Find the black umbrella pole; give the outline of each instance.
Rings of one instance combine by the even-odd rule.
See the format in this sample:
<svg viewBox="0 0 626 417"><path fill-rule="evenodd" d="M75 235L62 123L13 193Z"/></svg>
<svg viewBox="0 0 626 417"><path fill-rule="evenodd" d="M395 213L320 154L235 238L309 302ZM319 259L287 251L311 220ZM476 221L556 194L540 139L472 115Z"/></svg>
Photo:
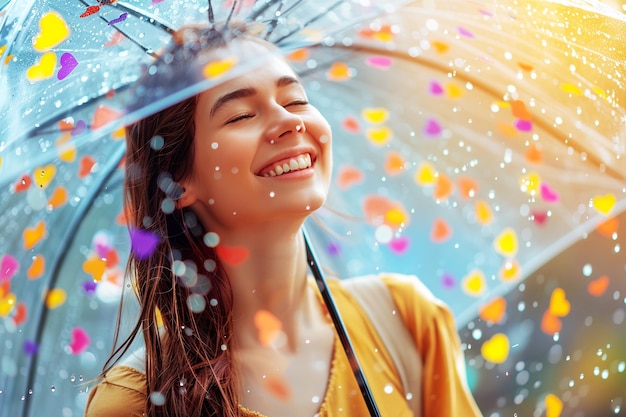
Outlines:
<svg viewBox="0 0 626 417"><path fill-rule="evenodd" d="M363 373L342 319L336 307L333 297L329 290L323 274L317 262L309 242L306 232L304 230L304 237L307 254L307 260L332 320L341 342L368 409L371 417L382 417L377 406L368 383Z"/></svg>

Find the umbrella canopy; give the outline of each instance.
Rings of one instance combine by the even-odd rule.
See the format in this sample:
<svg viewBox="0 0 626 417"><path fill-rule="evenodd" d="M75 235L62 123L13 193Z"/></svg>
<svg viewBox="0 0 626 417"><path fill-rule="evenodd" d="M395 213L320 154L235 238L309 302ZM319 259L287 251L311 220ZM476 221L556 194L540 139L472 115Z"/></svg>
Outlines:
<svg viewBox="0 0 626 417"><path fill-rule="evenodd" d="M602 5L588 2L443 2L407 3L396 12L363 6L361 2L272 2L272 9L246 1L215 6L217 18L226 19L233 5L238 16L258 15L258 19L271 23L279 6L284 13L272 36L284 44L283 50L305 82L311 99L334 127L335 185L326 207L307 226L324 266L344 277L387 270L418 274L436 294L449 303L460 323L479 404L486 415L565 406L564 410L577 409L567 382L556 370L559 360L539 368L526 340L542 336L545 340L538 351L566 350L575 345L574 330L587 322L587 315L573 312L587 302L585 295L573 296L573 289L599 280L596 307L613 316L613 324L598 329L597 343L580 349L580 375L597 351L618 342L608 336L624 326L614 302L622 300L618 278L600 280L624 272L616 256L606 258L617 267L604 275L586 274L584 266L598 263L584 250L575 254L577 262L590 257L575 273L560 278L559 266L546 280L538 268L594 229L612 245L599 251L619 252L619 221L614 216L624 209L626 118L623 87L625 17ZM4 405L0 415L31 415L44 407L68 415L80 414L86 398L84 380L95 375L109 351L119 295L123 289L123 262L131 244L120 212L124 146L119 126L220 80L210 77L187 89L162 91L163 102L137 103L132 86L167 41L173 28L207 19L208 6L203 2L165 0L149 2L30 2L26 7L5 1L0 45L4 50L1 82L3 89L0 164L1 201L0 282L1 347L0 390ZM623 348L605 361L612 373L605 384L623 384ZM48 29L69 28L65 39L50 39ZM590 413L613 415L612 404L601 403ZM511 383L494 386L506 371ZM523 386L542 379L547 382L531 389Z"/></svg>

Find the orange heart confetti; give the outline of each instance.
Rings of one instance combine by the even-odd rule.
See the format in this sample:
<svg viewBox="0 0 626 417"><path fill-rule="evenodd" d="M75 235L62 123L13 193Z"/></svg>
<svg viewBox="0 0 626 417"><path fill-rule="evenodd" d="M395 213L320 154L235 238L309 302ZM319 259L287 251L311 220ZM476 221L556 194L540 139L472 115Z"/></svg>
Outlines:
<svg viewBox="0 0 626 417"><path fill-rule="evenodd" d="M118 119L123 116L123 112L105 105L101 105L96 108L93 116L91 126L92 129L98 129Z"/></svg>
<svg viewBox="0 0 626 417"><path fill-rule="evenodd" d="M24 249L28 250L31 249L45 237L46 233L46 224L44 221L40 221L32 228L26 228L23 233Z"/></svg>
<svg viewBox="0 0 626 417"><path fill-rule="evenodd" d="M609 194L593 197L592 203L595 210L599 213L606 216L610 214L614 207L616 203L616 198L614 194Z"/></svg>
<svg viewBox="0 0 626 417"><path fill-rule="evenodd" d="M203 71L204 78L211 79L217 78L225 74L233 68L237 63L237 59L234 57L230 57L225 59L216 61L210 62L204 66Z"/></svg>
<svg viewBox="0 0 626 417"><path fill-rule="evenodd" d="M43 54L38 62L29 68L26 73L28 80L32 83L47 79L53 76L56 67L57 59L56 54L52 52L48 52Z"/></svg>
<svg viewBox="0 0 626 417"><path fill-rule="evenodd" d="M78 177L82 179L89 175L92 171L93 168L96 163L95 159L91 156L87 155L82 157L79 164Z"/></svg>
<svg viewBox="0 0 626 417"><path fill-rule="evenodd" d="M568 315L571 307L570 302L566 298L565 291L561 288L555 288L553 291L551 296L549 310L552 315L559 317L564 317Z"/></svg>
<svg viewBox="0 0 626 417"><path fill-rule="evenodd" d="M345 190L355 185L362 183L364 179L364 175L362 171L356 167L348 166L342 166L339 170L337 179L337 183L340 189Z"/></svg>
<svg viewBox="0 0 626 417"><path fill-rule="evenodd" d="M479 187L477 181L470 177L465 176L461 176L456 179L458 189L460 194L463 198L468 199L475 197L478 191Z"/></svg>
<svg viewBox="0 0 626 417"><path fill-rule="evenodd" d="M246 247L240 246L234 246L232 247L228 246L220 245L216 247L216 252L221 261L232 265L237 266L245 262L249 255L249 251Z"/></svg>
<svg viewBox="0 0 626 417"><path fill-rule="evenodd" d="M512 124L500 122L497 125L498 130L503 134L508 137L513 138L517 136L518 135L518 131L515 126L512 125Z"/></svg>
<svg viewBox="0 0 626 417"><path fill-rule="evenodd" d="M436 179L436 172L435 168L431 164L427 162L422 162L419 166L417 171L415 175L415 180L418 185L425 186L430 186L434 184Z"/></svg>
<svg viewBox="0 0 626 417"><path fill-rule="evenodd" d="M563 408L563 404L561 400L556 396L552 394L548 394L545 399L546 417L560 417Z"/></svg>
<svg viewBox="0 0 626 417"><path fill-rule="evenodd" d="M291 389L284 379L279 377L270 375L264 380L265 388L272 394L276 397L283 401L286 401L290 399L292 395Z"/></svg>
<svg viewBox="0 0 626 417"><path fill-rule="evenodd" d="M510 347L510 343L506 334L502 333L496 333L491 338L484 342L481 348L481 354L486 361L497 364L504 363L508 358Z"/></svg>
<svg viewBox="0 0 626 417"><path fill-rule="evenodd" d="M51 209L55 209L60 207L66 203L68 198L68 194L66 188L62 186L57 186L53 192L51 196L48 201L48 207Z"/></svg>
<svg viewBox="0 0 626 417"><path fill-rule="evenodd" d="M552 335L561 331L562 325L562 321L555 315L551 314L549 310L545 310L543 317L542 315L541 326L542 331L546 334Z"/></svg>
<svg viewBox="0 0 626 417"><path fill-rule="evenodd" d="M0 317L5 318L12 312L16 305L17 299L14 293L8 293L7 295L0 299Z"/></svg>
<svg viewBox="0 0 626 417"><path fill-rule="evenodd" d="M27 277L29 280L33 280L37 279L41 277L45 271L45 257L41 254L37 254L39 255L34 256L31 264L27 270Z"/></svg>
<svg viewBox="0 0 626 417"><path fill-rule="evenodd" d="M477 222L481 225L485 225L490 224L493 220L493 213L488 203L483 200L477 200L474 205L474 209Z"/></svg>
<svg viewBox="0 0 626 417"><path fill-rule="evenodd" d="M442 243L449 239L452 235L452 230L446 220L442 218L436 218L433 223L430 234L430 239L435 243Z"/></svg>
<svg viewBox="0 0 626 417"><path fill-rule="evenodd" d="M499 276L501 280L505 282L509 282L519 278L521 271L520 263L513 259L510 260L506 260L503 264L499 271Z"/></svg>
<svg viewBox="0 0 626 417"><path fill-rule="evenodd" d="M530 163L535 164L539 164L543 162L543 156L542 152L537 145L533 144L528 147L525 153L525 160Z"/></svg>
<svg viewBox="0 0 626 417"><path fill-rule="evenodd" d="M96 283L101 281L106 269L106 260L94 256L89 258L83 263L82 267L84 272L92 276L92 278Z"/></svg>
<svg viewBox="0 0 626 417"><path fill-rule="evenodd" d="M25 174L14 185L14 189L16 193L22 192L28 190L28 189L32 183L31 178L29 175Z"/></svg>
<svg viewBox="0 0 626 417"><path fill-rule="evenodd" d="M501 255L506 257L510 257L514 256L517 252L518 248L518 241L516 233L512 228L506 228L495 238L494 243L494 247L495 251Z"/></svg>
<svg viewBox="0 0 626 417"><path fill-rule="evenodd" d="M439 41L433 41L431 44L438 53L442 54L448 51L449 50L449 46L447 43Z"/></svg>
<svg viewBox="0 0 626 417"><path fill-rule="evenodd" d="M34 38L32 44L34 49L39 52L43 52L49 50L58 45L68 38L70 34L70 30L62 16L54 12L49 12L42 16L39 22L40 31Z"/></svg>
<svg viewBox="0 0 626 417"><path fill-rule="evenodd" d="M105 260L106 262L106 268L109 269L114 267L118 265L119 263L119 256L117 251L115 248L111 248L107 251Z"/></svg>
<svg viewBox="0 0 626 417"><path fill-rule="evenodd" d="M403 156L399 153L394 151L390 151L386 156L385 161L385 167L384 167L386 174L391 175L397 175L405 171L405 167L406 161Z"/></svg>
<svg viewBox="0 0 626 417"><path fill-rule="evenodd" d="M5 298L7 294L11 293L10 292L11 287L9 279L4 281L0 281L0 299Z"/></svg>
<svg viewBox="0 0 626 417"><path fill-rule="evenodd" d="M269 347L273 345L282 332L282 323L277 317L267 310L258 310L254 316L254 323L258 332L258 339L263 346Z"/></svg>
<svg viewBox="0 0 626 417"><path fill-rule="evenodd" d="M362 116L365 121L371 124L381 124L387 121L389 114L388 110L384 108L365 108L362 112Z"/></svg>
<svg viewBox="0 0 626 417"><path fill-rule="evenodd" d="M434 190L433 197L437 200L443 201L448 199L452 193L454 189L454 185L450 178L444 174L440 173L437 177L437 179Z"/></svg>
<svg viewBox="0 0 626 417"><path fill-rule="evenodd" d="M56 288L58 289L53 289L48 292L46 296L45 303L48 309L54 309L59 307L64 304L67 298L66 292L62 289Z"/></svg>
<svg viewBox="0 0 626 417"><path fill-rule="evenodd" d="M287 59L294 62L302 62L309 58L310 53L308 49L306 48L301 48L292 52L287 55Z"/></svg>
<svg viewBox="0 0 626 417"><path fill-rule="evenodd" d="M479 312L479 317L486 322L494 324L500 324L504 319L506 311L507 303L505 298L501 297L498 297L489 303L482 307Z"/></svg>
<svg viewBox="0 0 626 417"><path fill-rule="evenodd" d="M32 177L34 182L38 187L42 189L46 189L54 178L56 174L56 167L50 163L49 165L36 168L34 169Z"/></svg>
<svg viewBox="0 0 626 417"><path fill-rule="evenodd" d="M383 146L391 140L393 133L392 129L386 126L376 128L369 128L366 132L366 136L370 142L377 146Z"/></svg>
<svg viewBox="0 0 626 417"><path fill-rule="evenodd" d="M588 293L593 296L598 297L602 296L605 292L609 285L610 281L609 276L604 275L592 281L588 284L587 289Z"/></svg>
<svg viewBox="0 0 626 417"><path fill-rule="evenodd" d="M19 302L16 308L15 309L15 313L12 317L15 325L19 326L26 322L28 313L27 310L26 304L23 302Z"/></svg>
<svg viewBox="0 0 626 417"><path fill-rule="evenodd" d="M511 102L512 108L512 112L513 116L519 119L526 121L532 121L532 114L528 110L524 102L520 100L515 100Z"/></svg>
<svg viewBox="0 0 626 417"><path fill-rule="evenodd" d="M350 67L345 63L341 62L337 62L332 64L326 74L327 79L331 81L345 81L351 78L351 72Z"/></svg>
<svg viewBox="0 0 626 417"><path fill-rule="evenodd" d="M601 222L596 226L596 230L605 237L612 238L613 235L618 232L619 228L619 221L617 217L613 217Z"/></svg>
<svg viewBox="0 0 626 417"><path fill-rule="evenodd" d="M393 209L394 205L392 201L387 198L383 196L373 195L366 197L363 203L363 210L366 218L369 223L374 226L378 226L384 224L385 218L386 213Z"/></svg>
<svg viewBox="0 0 626 417"><path fill-rule="evenodd" d="M462 279L462 287L466 294L470 296L477 297L482 295L486 291L487 285L486 280L482 271L475 269Z"/></svg>
<svg viewBox="0 0 626 417"><path fill-rule="evenodd" d="M533 70L533 66L529 64L521 62L519 62L518 65L522 70L529 72Z"/></svg>
<svg viewBox="0 0 626 417"><path fill-rule="evenodd" d="M358 121L355 117L349 116L348 116L343 120L342 125L343 129L350 133L351 133L355 134L360 132L360 126Z"/></svg>

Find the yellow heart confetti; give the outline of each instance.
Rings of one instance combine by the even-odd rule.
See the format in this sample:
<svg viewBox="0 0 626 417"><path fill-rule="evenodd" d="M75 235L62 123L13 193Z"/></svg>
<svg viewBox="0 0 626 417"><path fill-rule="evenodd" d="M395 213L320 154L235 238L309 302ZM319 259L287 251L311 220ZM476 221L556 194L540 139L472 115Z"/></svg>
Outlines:
<svg viewBox="0 0 626 417"><path fill-rule="evenodd" d="M91 257L84 262L82 267L83 267L84 272L91 275L95 282L99 282L101 281L106 269L106 260L98 257Z"/></svg>
<svg viewBox="0 0 626 417"><path fill-rule="evenodd" d="M491 208L488 203L483 200L477 200L474 205L476 220L480 225L485 225L490 224L493 220L493 213Z"/></svg>
<svg viewBox="0 0 626 417"><path fill-rule="evenodd" d="M583 95L583 91L577 86L572 84L566 83L561 85L561 89L565 92L569 94L578 95L580 96Z"/></svg>
<svg viewBox="0 0 626 417"><path fill-rule="evenodd" d="M69 142L71 139L71 132L66 132L61 135L61 137L56 141L55 145L59 148L59 158L64 162L69 163L74 161L77 153L75 145Z"/></svg>
<svg viewBox="0 0 626 417"><path fill-rule="evenodd" d="M41 56L39 62L27 69L26 75L29 81L32 83L46 79L51 77L54 73L56 66L57 58L54 52L47 52Z"/></svg>
<svg viewBox="0 0 626 417"><path fill-rule="evenodd" d="M550 301L549 310L551 314L557 317L564 317L568 315L570 311L571 307L570 302L567 300L565 291L561 288L557 288L553 290Z"/></svg>
<svg viewBox="0 0 626 417"><path fill-rule="evenodd" d="M23 233L24 249L28 250L31 249L45 237L46 231L46 224L44 221L40 221L32 228L26 228Z"/></svg>
<svg viewBox="0 0 626 417"><path fill-rule="evenodd" d="M66 292L62 289L53 289L48 292L46 296L45 303L48 309L54 309L64 304L67 298Z"/></svg>
<svg viewBox="0 0 626 417"><path fill-rule="evenodd" d="M545 399L546 417L560 417L563 407L563 403L558 397L553 394L548 394Z"/></svg>
<svg viewBox="0 0 626 417"><path fill-rule="evenodd" d="M389 127L384 126L379 128L371 128L367 130L366 135L369 140L376 146L383 146L391 140L393 133Z"/></svg>
<svg viewBox="0 0 626 417"><path fill-rule="evenodd" d="M37 279L41 277L45 270L45 259L42 254L37 254L39 255L34 256L32 262L27 271L27 278L31 280Z"/></svg>
<svg viewBox="0 0 626 417"><path fill-rule="evenodd" d="M456 84L452 83L447 83L444 87L445 90L447 95L450 99L458 99L463 97L464 95L464 89Z"/></svg>
<svg viewBox="0 0 626 417"><path fill-rule="evenodd" d="M362 115L363 119L369 123L374 124L381 124L387 121L389 114L386 108L367 108L362 111Z"/></svg>
<svg viewBox="0 0 626 417"><path fill-rule="evenodd" d="M521 268L519 262L513 259L511 260L506 260L503 264L499 271L499 276L502 281L507 282L513 281L519 277L521 272Z"/></svg>
<svg viewBox="0 0 626 417"><path fill-rule="evenodd" d="M521 177L519 181L521 191L525 192L531 195L537 195L540 189L541 181L541 177L536 172L531 172Z"/></svg>
<svg viewBox="0 0 626 417"><path fill-rule="evenodd" d="M593 206L596 211L601 214L607 216L611 213L616 203L616 199L615 195L611 194L607 194L602 196L595 196L592 201Z"/></svg>
<svg viewBox="0 0 626 417"><path fill-rule="evenodd" d="M50 165L39 167L34 169L32 177L34 182L38 187L42 189L46 189L54 178L56 174L56 167L51 164Z"/></svg>
<svg viewBox="0 0 626 417"><path fill-rule="evenodd" d="M33 40L33 48L39 52L44 52L56 46L68 38L70 34L70 30L63 18L58 13L52 12L47 12L40 20L39 25L40 31Z"/></svg>
<svg viewBox="0 0 626 417"><path fill-rule="evenodd" d="M601 98L606 99L607 95L607 93L603 90L598 87L593 87L593 91L601 97Z"/></svg>
<svg viewBox="0 0 626 417"><path fill-rule="evenodd" d="M415 175L415 180L418 185L425 186L430 186L434 184L436 180L436 171L433 165L427 162L422 162L419 166L417 171Z"/></svg>
<svg viewBox="0 0 626 417"><path fill-rule="evenodd" d="M500 364L505 362L509 355L510 343L506 334L498 333L492 336L489 340L485 341L481 347L481 354L486 361L497 364Z"/></svg>
<svg viewBox="0 0 626 417"><path fill-rule="evenodd" d="M6 318L11 312L14 308L16 304L17 300L15 295L14 293L10 293L3 297L0 301L0 317Z"/></svg>
<svg viewBox="0 0 626 417"><path fill-rule="evenodd" d="M495 238L494 243L494 247L495 251L503 256L508 257L514 256L517 252L518 248L518 241L516 233L512 228L506 228Z"/></svg>
<svg viewBox="0 0 626 417"><path fill-rule="evenodd" d="M408 215L403 208L399 206L395 206L390 210L385 213L384 218L386 224L392 227L404 227L408 225Z"/></svg>
<svg viewBox="0 0 626 417"><path fill-rule="evenodd" d="M203 69L203 73L204 77L210 79L219 77L225 74L235 66L237 62L236 58L232 57L225 59L211 62L205 65Z"/></svg>
<svg viewBox="0 0 626 417"><path fill-rule="evenodd" d="M472 270L468 275L463 278L462 283L462 287L467 295L477 297L483 294L486 290L487 285L486 280L482 271L478 270Z"/></svg>

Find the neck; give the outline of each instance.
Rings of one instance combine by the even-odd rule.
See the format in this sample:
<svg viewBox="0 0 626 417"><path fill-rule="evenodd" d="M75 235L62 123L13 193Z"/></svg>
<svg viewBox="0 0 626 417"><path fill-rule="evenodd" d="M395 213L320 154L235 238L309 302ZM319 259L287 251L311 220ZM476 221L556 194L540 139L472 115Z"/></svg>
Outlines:
<svg viewBox="0 0 626 417"><path fill-rule="evenodd" d="M231 284L233 293L233 313L235 337L240 348L252 347L262 342L259 337L259 311L267 317L274 317L279 321L288 346L296 350L298 342L298 331L311 315L311 300L307 291L307 268L305 244L301 228L303 222L297 222L290 225L283 223L279 225L265 225L255 230L230 231L220 235L228 238L219 242L223 248L245 248L247 255L244 261L236 265L225 262L221 262Z"/></svg>

